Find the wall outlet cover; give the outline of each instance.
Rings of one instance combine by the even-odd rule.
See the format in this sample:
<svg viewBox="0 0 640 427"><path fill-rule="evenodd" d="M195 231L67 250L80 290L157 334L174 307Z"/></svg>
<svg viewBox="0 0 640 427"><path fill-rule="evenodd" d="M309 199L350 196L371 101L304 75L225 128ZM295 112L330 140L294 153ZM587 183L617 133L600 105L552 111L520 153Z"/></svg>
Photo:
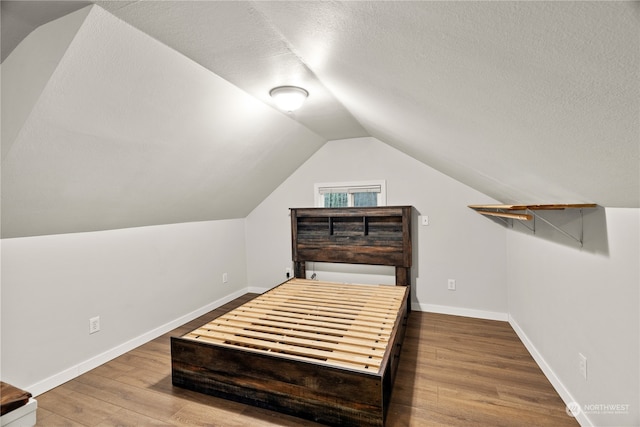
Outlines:
<svg viewBox="0 0 640 427"><path fill-rule="evenodd" d="M89 334L93 334L99 331L100 331L100 318L101 317L98 316L91 318L89 320Z"/></svg>

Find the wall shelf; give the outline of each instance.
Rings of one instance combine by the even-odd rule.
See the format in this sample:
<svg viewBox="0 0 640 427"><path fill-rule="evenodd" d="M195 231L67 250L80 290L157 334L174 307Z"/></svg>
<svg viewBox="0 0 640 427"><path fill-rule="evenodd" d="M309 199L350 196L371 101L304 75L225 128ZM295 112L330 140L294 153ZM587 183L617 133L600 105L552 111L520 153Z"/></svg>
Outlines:
<svg viewBox="0 0 640 427"><path fill-rule="evenodd" d="M533 221L533 227L525 226L535 233L536 229L536 219L539 219L561 233L583 245L583 209L597 208L598 204L535 204L533 205L469 205L468 207L485 216L493 217L503 221L505 224L513 226L513 220L517 220L523 222ZM537 211L561 211L567 209L578 209L580 213L580 236L575 236L541 216Z"/></svg>

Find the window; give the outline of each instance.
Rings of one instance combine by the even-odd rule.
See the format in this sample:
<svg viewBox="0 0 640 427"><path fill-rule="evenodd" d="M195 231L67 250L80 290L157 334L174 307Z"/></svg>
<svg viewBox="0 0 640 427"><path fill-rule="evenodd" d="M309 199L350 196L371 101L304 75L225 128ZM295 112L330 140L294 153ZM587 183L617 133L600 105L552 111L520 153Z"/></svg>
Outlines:
<svg viewBox="0 0 640 427"><path fill-rule="evenodd" d="M382 180L375 181L340 183L323 183L314 185L315 195L315 205L318 207L359 207L382 206L386 206L386 182Z"/></svg>

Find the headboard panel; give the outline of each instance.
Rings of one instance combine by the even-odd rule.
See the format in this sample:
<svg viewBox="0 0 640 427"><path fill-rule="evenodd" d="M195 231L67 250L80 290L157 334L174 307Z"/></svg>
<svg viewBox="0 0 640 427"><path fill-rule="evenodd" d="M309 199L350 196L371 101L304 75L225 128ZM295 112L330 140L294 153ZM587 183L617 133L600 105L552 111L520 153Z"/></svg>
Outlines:
<svg viewBox="0 0 640 427"><path fill-rule="evenodd" d="M412 206L392 207L338 208L291 208L292 234L292 251L296 277L305 277L305 261L341 263L396 266L396 285L410 286L410 270L412 258L411 227Z"/></svg>

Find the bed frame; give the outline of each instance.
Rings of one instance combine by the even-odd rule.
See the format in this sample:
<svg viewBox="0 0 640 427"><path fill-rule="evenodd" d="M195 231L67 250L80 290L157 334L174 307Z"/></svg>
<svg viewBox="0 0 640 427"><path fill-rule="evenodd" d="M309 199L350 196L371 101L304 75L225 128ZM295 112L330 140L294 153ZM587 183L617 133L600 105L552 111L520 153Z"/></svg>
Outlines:
<svg viewBox="0 0 640 427"><path fill-rule="evenodd" d="M411 230L411 206L368 208L315 208L291 209L292 243L295 277L236 309L181 337L171 337L173 385L336 426L384 426L410 306ZM346 285L305 279L305 264L309 261L388 265L396 266L396 283L402 288L380 285Z"/></svg>

